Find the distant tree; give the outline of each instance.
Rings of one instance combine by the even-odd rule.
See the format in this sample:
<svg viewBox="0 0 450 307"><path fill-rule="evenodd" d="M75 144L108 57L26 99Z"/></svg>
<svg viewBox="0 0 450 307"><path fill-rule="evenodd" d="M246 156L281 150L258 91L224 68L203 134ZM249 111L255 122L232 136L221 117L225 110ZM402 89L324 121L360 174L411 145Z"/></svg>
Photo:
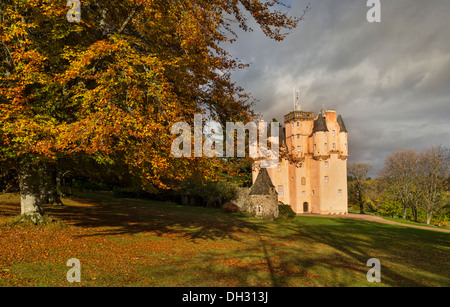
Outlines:
<svg viewBox="0 0 450 307"><path fill-rule="evenodd" d="M396 152L387 157L385 161L385 165L382 171L383 178L387 180L389 193L393 196L393 199L401 203L403 212L402 217L406 219L407 208L411 208L414 217L414 221L418 222L419 211L424 209L426 216L426 221L429 225L433 216L448 203L448 198L445 192L449 173L449 149L441 146L435 146L423 152L419 153L417 151L408 149Z"/></svg>
<svg viewBox="0 0 450 307"><path fill-rule="evenodd" d="M368 172L372 169L371 165L360 163L355 163L348 166L348 174L353 178L350 182L352 189L356 195L357 201L360 207L360 213L364 215L364 198L363 194L367 187L366 183Z"/></svg>
<svg viewBox="0 0 450 307"><path fill-rule="evenodd" d="M403 212L402 213L402 218L406 219L407 208L416 202L417 198L417 185L418 163L419 155L416 150L405 149L407 150L398 151L390 155L386 158L384 167L381 172L381 175L386 179L389 186L388 189L397 201L401 203Z"/></svg>
<svg viewBox="0 0 450 307"><path fill-rule="evenodd" d="M377 211L385 200L386 196L386 181L382 178L374 178L376 179L366 180L367 188L364 194L365 198L364 197L366 208L369 207L373 211ZM349 179L352 180L352 178Z"/></svg>
<svg viewBox="0 0 450 307"><path fill-rule="evenodd" d="M446 181L449 175L450 153L449 149L441 146L434 146L419 155L418 163L418 184L417 186L422 196L422 200L419 205L426 211L426 223L430 224L433 215L448 203L448 197L445 191L446 187Z"/></svg>

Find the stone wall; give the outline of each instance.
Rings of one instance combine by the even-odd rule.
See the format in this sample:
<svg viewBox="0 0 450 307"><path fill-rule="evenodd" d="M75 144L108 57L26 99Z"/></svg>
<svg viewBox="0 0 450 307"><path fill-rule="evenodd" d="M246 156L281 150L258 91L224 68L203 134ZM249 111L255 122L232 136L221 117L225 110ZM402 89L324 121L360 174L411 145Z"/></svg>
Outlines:
<svg viewBox="0 0 450 307"><path fill-rule="evenodd" d="M235 197L230 201L238 207L241 212L245 212L253 215L257 217L268 219L272 219L277 218L279 214L278 203L278 196L274 190L270 195L250 195L250 188L238 188L236 192Z"/></svg>
<svg viewBox="0 0 450 307"><path fill-rule="evenodd" d="M231 201L233 203L238 207L240 211L250 213L251 211L252 203L251 205L250 194L250 188L237 188L235 195Z"/></svg>
<svg viewBox="0 0 450 307"><path fill-rule="evenodd" d="M279 214L278 203L278 197L276 193L272 195L254 195L250 196L251 202L253 206L252 207L255 216L260 217L267 219L272 219L277 218Z"/></svg>

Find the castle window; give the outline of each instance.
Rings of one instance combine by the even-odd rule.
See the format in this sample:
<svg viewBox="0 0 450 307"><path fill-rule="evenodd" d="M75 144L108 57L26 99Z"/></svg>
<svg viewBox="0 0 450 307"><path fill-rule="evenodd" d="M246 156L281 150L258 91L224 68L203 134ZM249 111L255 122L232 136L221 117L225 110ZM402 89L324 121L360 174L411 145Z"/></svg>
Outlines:
<svg viewBox="0 0 450 307"><path fill-rule="evenodd" d="M297 151L300 152L301 150L301 146L297 146Z"/></svg>
<svg viewBox="0 0 450 307"><path fill-rule="evenodd" d="M314 152L316 149L316 144L314 144Z"/></svg>
<svg viewBox="0 0 450 307"><path fill-rule="evenodd" d="M278 171L281 171L281 164L278 164Z"/></svg>
<svg viewBox="0 0 450 307"><path fill-rule="evenodd" d="M339 189L338 192L339 195L342 195L342 189Z"/></svg>
<svg viewBox="0 0 450 307"><path fill-rule="evenodd" d="M316 195L315 194L315 191L313 189L312 191L312 196Z"/></svg>
<svg viewBox="0 0 450 307"><path fill-rule="evenodd" d="M298 133L297 138L298 141L300 139L300 135Z"/></svg>
<svg viewBox="0 0 450 307"><path fill-rule="evenodd" d="M324 149L327 149L327 143L324 143Z"/></svg>
<svg viewBox="0 0 450 307"><path fill-rule="evenodd" d="M333 143L333 149L336 149L336 145L337 144Z"/></svg>
<svg viewBox="0 0 450 307"><path fill-rule="evenodd" d="M294 177L291 177L291 181L294 182Z"/></svg>
<svg viewBox="0 0 450 307"><path fill-rule="evenodd" d="M303 163L300 163L300 168L303 168Z"/></svg>
<svg viewBox="0 0 450 307"><path fill-rule="evenodd" d="M284 187L283 185L279 185L278 188L278 196L280 197L284 197Z"/></svg>
<svg viewBox="0 0 450 307"><path fill-rule="evenodd" d="M332 132L333 137L334 136L336 135L336 131L334 129Z"/></svg>
<svg viewBox="0 0 450 307"><path fill-rule="evenodd" d="M325 176L324 179L325 182L328 182L329 181L329 177L327 176Z"/></svg>
<svg viewBox="0 0 450 307"><path fill-rule="evenodd" d="M258 205L257 207L258 209L258 213L261 213L262 211L262 206Z"/></svg>
<svg viewBox="0 0 450 307"><path fill-rule="evenodd" d="M300 125L300 122L297 122L297 127L301 126Z"/></svg>
<svg viewBox="0 0 450 307"><path fill-rule="evenodd" d="M347 143L345 143L344 148L346 151L347 147Z"/></svg>
<svg viewBox="0 0 450 307"><path fill-rule="evenodd" d="M328 167L329 166L329 162L327 161L325 161L325 167Z"/></svg>
<svg viewBox="0 0 450 307"><path fill-rule="evenodd" d="M306 192L304 191L302 191L302 195L305 196L306 194Z"/></svg>
<svg viewBox="0 0 450 307"><path fill-rule="evenodd" d="M294 128L294 123L292 123L292 128Z"/></svg>
<svg viewBox="0 0 450 307"><path fill-rule="evenodd" d="M302 177L301 179L301 183L302 185L306 185L306 177Z"/></svg>

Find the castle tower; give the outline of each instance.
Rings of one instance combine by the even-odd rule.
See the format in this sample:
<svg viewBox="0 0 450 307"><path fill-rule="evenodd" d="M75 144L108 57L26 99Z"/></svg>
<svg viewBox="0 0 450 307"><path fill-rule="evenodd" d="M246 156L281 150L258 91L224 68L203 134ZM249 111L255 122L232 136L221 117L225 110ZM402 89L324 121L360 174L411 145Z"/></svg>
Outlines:
<svg viewBox="0 0 450 307"><path fill-rule="evenodd" d="M334 110L327 110L324 106L316 117L313 112L302 111L297 101L295 110L284 116L285 127L281 136L286 138L279 141L287 151L300 161L297 165L290 163L286 160L281 160L276 168L266 169L278 194L278 200L291 206L294 212L299 213L340 214L348 214L347 185L347 166L348 150L347 137L348 133L341 115L337 115Z"/></svg>

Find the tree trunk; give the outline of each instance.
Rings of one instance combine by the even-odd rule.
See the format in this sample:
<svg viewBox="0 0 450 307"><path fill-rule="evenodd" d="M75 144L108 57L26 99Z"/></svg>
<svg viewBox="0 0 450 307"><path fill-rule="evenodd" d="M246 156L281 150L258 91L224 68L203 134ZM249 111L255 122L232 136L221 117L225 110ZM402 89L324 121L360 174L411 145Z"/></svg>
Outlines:
<svg viewBox="0 0 450 307"><path fill-rule="evenodd" d="M56 165L52 163L47 162L43 162L40 166L40 182L41 204L47 204L62 205L59 194L57 188L57 174Z"/></svg>
<svg viewBox="0 0 450 307"><path fill-rule="evenodd" d="M407 207L404 203L403 206L403 212L402 219L406 220L406 211Z"/></svg>
<svg viewBox="0 0 450 307"><path fill-rule="evenodd" d="M23 219L28 219L35 224L37 224L43 221L43 210L41 205L40 188L40 179L39 168L37 164L33 164L29 162L26 162L21 165L19 173L20 192L21 198L21 214Z"/></svg>
<svg viewBox="0 0 450 307"><path fill-rule="evenodd" d="M413 215L414 219L414 222L418 222L418 211L416 206L412 206Z"/></svg>
<svg viewBox="0 0 450 307"><path fill-rule="evenodd" d="M58 205L62 206L63 205L58 191L57 169L55 164L48 164L48 173L49 175L47 184L48 186L48 200L50 204Z"/></svg>
<svg viewBox="0 0 450 307"><path fill-rule="evenodd" d="M363 192L359 191L359 196L358 198L360 206L360 214L365 214L364 209L364 203L362 197L362 193Z"/></svg>
<svg viewBox="0 0 450 307"><path fill-rule="evenodd" d="M432 214L433 216L432 212L427 212L426 215L426 224L429 225L431 224Z"/></svg>
<svg viewBox="0 0 450 307"><path fill-rule="evenodd" d="M48 170L47 163L44 162L39 164L39 174L40 194L41 204L47 204L49 203L48 194L48 183L47 185L49 175L48 174Z"/></svg>

